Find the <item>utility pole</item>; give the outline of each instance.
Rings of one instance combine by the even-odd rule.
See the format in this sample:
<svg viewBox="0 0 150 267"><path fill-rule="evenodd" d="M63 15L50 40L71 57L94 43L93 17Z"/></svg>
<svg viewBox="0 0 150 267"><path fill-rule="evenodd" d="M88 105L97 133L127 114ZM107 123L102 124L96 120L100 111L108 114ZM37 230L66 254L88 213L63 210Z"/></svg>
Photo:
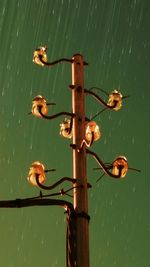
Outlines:
<svg viewBox="0 0 150 267"><path fill-rule="evenodd" d="M21 208L35 206L50 206L54 205L62 207L67 214L66 249L66 267L90 267L89 252L89 221L90 217L88 214L88 189L90 185L87 180L86 155L90 155L95 159L99 166L99 170L103 172L101 176L97 181L103 177L105 173L110 177L116 179L121 179L125 177L129 169L139 171L139 170L129 167L126 157L122 156L116 157L113 162L105 164L95 152L89 149L92 145L94 141L100 140L101 134L98 126L93 119L86 118L85 113L85 95L89 95L95 98L99 104L103 105L104 109L94 116L94 118L106 109L117 111L122 107L122 100L128 96L123 96L118 90L114 90L111 94L109 94L100 88L94 87L90 88L89 90L84 88L84 66L88 64L83 59L82 55L78 54L74 55L72 59L64 58L59 59L52 62L48 62L47 52L47 47L39 47L34 51L33 62L40 66L45 67L43 66L51 67L59 63L66 62L72 65L72 85L69 86L72 90L72 113L64 111L51 115L47 115L49 105L54 105L55 103L47 102L43 96L38 95L33 99L31 112L34 116L48 120L51 120L64 115L71 118L63 121L60 130L60 134L64 137L69 139L73 137L73 143L71 146L73 150L73 178L67 177L63 177L59 179L54 183L48 186L43 183L45 183L46 173L54 171L56 169L45 169L45 166L39 161L33 162L29 170L28 180L33 186L37 186L44 191L56 189L61 184L67 182L72 185L68 190L63 188L58 192L47 194L40 190L40 194L34 197L22 199L8 200L0 200L0 208ZM67 193L73 190L73 194L73 203L64 199L64 200L59 199L61 196L72 196ZM106 102L98 95L93 90L97 89L108 97L108 101Z"/></svg>
<svg viewBox="0 0 150 267"><path fill-rule="evenodd" d="M86 166L86 149L85 145L81 146L82 142L85 138L85 116L84 93L84 64L83 57L77 53L73 58L72 69L72 110L75 115L73 119L73 143L74 147L73 152L73 177L76 181L74 191L74 209L76 213L76 267L89 267L89 227L88 204L88 188Z"/></svg>

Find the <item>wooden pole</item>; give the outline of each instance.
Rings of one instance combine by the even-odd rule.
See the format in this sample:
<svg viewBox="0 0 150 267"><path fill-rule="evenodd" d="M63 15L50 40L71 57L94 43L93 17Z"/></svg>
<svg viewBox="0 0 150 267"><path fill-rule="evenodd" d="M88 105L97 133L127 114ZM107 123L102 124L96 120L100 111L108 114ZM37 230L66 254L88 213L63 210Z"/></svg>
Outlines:
<svg viewBox="0 0 150 267"><path fill-rule="evenodd" d="M82 148L80 152L78 150L81 146L82 141L85 137L85 115L84 92L84 63L82 55L78 54L73 56L72 71L72 89L72 110L75 115L73 119L73 143L75 148L73 150L73 178L78 179L75 185L74 194L74 208L77 216L76 217L76 267L89 267L89 227L88 204L88 189L86 171L86 149L85 144Z"/></svg>

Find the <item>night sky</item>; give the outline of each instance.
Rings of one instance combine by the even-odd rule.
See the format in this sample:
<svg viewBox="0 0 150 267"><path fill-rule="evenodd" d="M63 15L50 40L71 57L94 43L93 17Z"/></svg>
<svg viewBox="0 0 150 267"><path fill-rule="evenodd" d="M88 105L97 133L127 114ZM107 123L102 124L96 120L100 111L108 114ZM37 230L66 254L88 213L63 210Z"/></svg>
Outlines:
<svg viewBox="0 0 150 267"><path fill-rule="evenodd" d="M52 121L48 121L27 114L31 111L32 99L39 94L43 95L48 101L56 102L56 106L51 107L49 113L54 114L61 111L71 112L71 93L68 87L71 82L71 66L66 63L57 65L52 68L41 68L32 62L33 50L39 46L46 45L49 61L65 57L70 58L77 53L81 53L89 65L85 67L85 80L84 85L86 89L96 86L102 88L109 93L115 89L119 90L123 96L130 95L123 102L123 108L117 112L109 110L94 118L102 131L102 138L93 144L92 148L104 162L112 162L118 154L126 156L130 167L140 169L141 173L130 170L124 179L116 180L105 175L97 184L96 180L103 174L101 170L92 170L99 166L89 154L87 158L88 172L88 181L93 185L89 192L90 236L90 257L91 267L150 267L150 185L148 161L150 153L150 130L149 121L150 109L149 105L150 93L150 36L149 32L150 18L150 0L17 0L0 0L0 40L1 46L0 69L0 200L23 198L38 196L40 191L37 187L32 187L26 179L30 165L36 160L40 161L48 168L56 168L57 172L47 174L47 185L54 183L58 179L65 176L72 177L72 152L70 146L71 140L63 139L59 134L59 126L64 117ZM35 208L13 209L0 209L0 267L61 267L65 266L65 252L66 216L60 207L36 207ZM103 107L91 97L86 96L86 116L92 118ZM97 93L107 101L107 96L97 90ZM68 188L69 184L64 184L64 188ZM59 192L59 188L52 192ZM72 201L71 197L66 199Z"/></svg>

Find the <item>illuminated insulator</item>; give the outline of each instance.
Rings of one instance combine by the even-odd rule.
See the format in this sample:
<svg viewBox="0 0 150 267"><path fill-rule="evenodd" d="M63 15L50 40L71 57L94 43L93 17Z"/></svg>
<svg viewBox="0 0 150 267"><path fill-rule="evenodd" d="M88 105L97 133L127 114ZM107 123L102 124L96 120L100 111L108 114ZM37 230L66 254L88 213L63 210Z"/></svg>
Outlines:
<svg viewBox="0 0 150 267"><path fill-rule="evenodd" d="M70 132L71 122L71 120L66 118L64 120L60 125L60 135L66 138L71 139L72 137L72 128Z"/></svg>
<svg viewBox="0 0 150 267"><path fill-rule="evenodd" d="M42 114L46 115L48 112L48 108L45 98L40 95L39 95L35 97L32 102L32 109L31 111L34 116L41 117L41 114L39 112L39 107L41 110Z"/></svg>
<svg viewBox="0 0 150 267"><path fill-rule="evenodd" d="M38 179L41 184L45 182L45 174L44 169L45 171L44 165L38 161L35 161L31 166L29 171L29 175L28 175L27 179L33 186L37 186L36 177L38 177Z"/></svg>
<svg viewBox="0 0 150 267"><path fill-rule="evenodd" d="M95 123L97 122L91 121L86 124L85 137L88 142L91 142L93 138L93 141L98 141L96 140L100 139L101 135L101 133L99 129L99 126Z"/></svg>
<svg viewBox="0 0 150 267"><path fill-rule="evenodd" d="M45 47L41 47L37 48L34 52L33 57L33 62L37 64L37 65L44 66L44 62L43 64L44 61L45 63L48 62L48 58L46 52L47 48Z"/></svg>
<svg viewBox="0 0 150 267"><path fill-rule="evenodd" d="M112 174L116 175L116 176L120 174L121 175L117 178L124 178L126 176L128 169L128 164L127 160L124 156L120 156L116 158L113 163L112 170Z"/></svg>
<svg viewBox="0 0 150 267"><path fill-rule="evenodd" d="M122 104L122 95L119 91L115 90L109 95L108 104L107 102L108 106L113 107L113 110L118 111L120 108L121 110Z"/></svg>

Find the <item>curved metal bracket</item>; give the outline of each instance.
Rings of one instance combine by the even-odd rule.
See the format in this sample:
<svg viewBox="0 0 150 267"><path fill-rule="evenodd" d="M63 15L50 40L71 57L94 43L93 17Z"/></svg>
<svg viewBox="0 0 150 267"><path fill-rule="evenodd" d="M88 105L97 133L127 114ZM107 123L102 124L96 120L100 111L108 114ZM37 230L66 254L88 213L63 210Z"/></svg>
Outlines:
<svg viewBox="0 0 150 267"><path fill-rule="evenodd" d="M87 154L91 154L95 159L104 172L105 173L111 177L115 178L119 178L121 177L122 167L120 167L118 175L113 174L109 171L110 167L108 168L97 155L96 153L87 149L86 152Z"/></svg>
<svg viewBox="0 0 150 267"><path fill-rule="evenodd" d="M114 99L114 105L111 106L109 105L101 98L95 93L89 90L85 89L84 88L84 92L87 94L91 95L100 103L104 106L109 109L114 109L117 105L118 101L115 101Z"/></svg>
<svg viewBox="0 0 150 267"><path fill-rule="evenodd" d="M46 66L50 66L48 67L55 65L59 63L65 62L72 63L74 62L74 60L65 58L62 58L58 60L56 60L52 62L45 62L42 58L44 57L41 55L39 55L39 58L42 64Z"/></svg>
<svg viewBox="0 0 150 267"><path fill-rule="evenodd" d="M67 112L62 112L49 116L46 115L42 113L42 106L39 105L38 108L38 110L41 116L44 118L49 120L54 119L60 116L65 115L72 117L72 118L75 117L75 114Z"/></svg>
<svg viewBox="0 0 150 267"><path fill-rule="evenodd" d="M64 177L59 180L52 185L48 186L46 186L40 183L39 180L39 175L36 175L36 182L38 186L42 189L47 190L51 190L55 188L59 185L66 181L73 183L73 184L76 183L77 180L72 178L66 177Z"/></svg>

